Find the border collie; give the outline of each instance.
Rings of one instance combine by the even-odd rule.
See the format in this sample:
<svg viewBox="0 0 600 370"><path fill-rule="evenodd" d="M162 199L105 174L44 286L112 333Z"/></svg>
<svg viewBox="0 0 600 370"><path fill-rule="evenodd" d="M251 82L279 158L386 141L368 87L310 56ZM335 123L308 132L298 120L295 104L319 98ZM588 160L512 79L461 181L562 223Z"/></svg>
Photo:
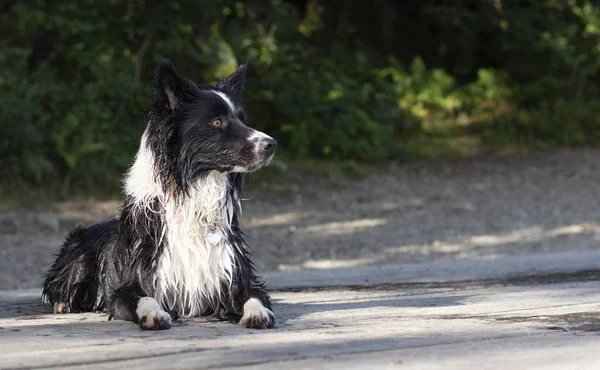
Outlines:
<svg viewBox="0 0 600 370"><path fill-rule="evenodd" d="M277 143L274 139L245 125L246 117L242 108L242 90L245 78L246 64L241 65L233 74L218 83L215 87L199 85L178 74L169 60L162 60L157 67L153 81L153 97L150 115L135 161L124 179L124 204L117 218L88 227L77 226L70 232L44 282L42 300L53 307L54 313L105 311L112 318L136 322L143 329L168 329L176 317L212 315L220 319L238 322L248 328L271 328L276 323L264 282L256 273L249 258L250 252L239 226L241 207L243 173L254 171L271 163Z"/></svg>

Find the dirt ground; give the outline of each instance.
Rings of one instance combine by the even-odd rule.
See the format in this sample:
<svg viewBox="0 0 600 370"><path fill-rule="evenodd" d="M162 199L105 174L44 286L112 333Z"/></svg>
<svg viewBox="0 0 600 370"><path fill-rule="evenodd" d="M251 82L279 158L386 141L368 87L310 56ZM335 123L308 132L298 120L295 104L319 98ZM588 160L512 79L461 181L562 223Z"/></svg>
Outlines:
<svg viewBox="0 0 600 370"><path fill-rule="evenodd" d="M495 158L429 162L406 165L391 164L386 168L369 170L370 175L360 180L351 180L334 176L294 175L282 185L273 181L246 192L242 220L243 228L254 251L254 260L259 271L329 268L460 259L482 258L598 248L600 239L600 150L563 150L554 152ZM14 210L0 212L0 289L40 287L45 272L69 228L78 222L90 223L114 215L120 201L72 201L57 204L46 212Z"/></svg>

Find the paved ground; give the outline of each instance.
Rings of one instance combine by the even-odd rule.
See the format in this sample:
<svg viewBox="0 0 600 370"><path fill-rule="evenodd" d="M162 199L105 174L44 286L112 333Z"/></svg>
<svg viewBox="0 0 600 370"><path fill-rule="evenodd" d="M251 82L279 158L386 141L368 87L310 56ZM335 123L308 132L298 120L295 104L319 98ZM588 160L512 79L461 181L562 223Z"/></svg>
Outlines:
<svg viewBox="0 0 600 370"><path fill-rule="evenodd" d="M270 285L274 288L275 310L278 317L277 328L266 331L248 330L232 324L199 319L187 319L165 332L142 332L132 323L106 320L106 316L99 314L51 315L39 302L39 290L0 291L0 368L21 369L55 368L160 369L189 368L324 369L385 368L412 369L597 369L600 363L597 352L600 347L600 251L562 253L489 259L316 271L288 271L269 274Z"/></svg>
<svg viewBox="0 0 600 370"><path fill-rule="evenodd" d="M200 319L186 320L165 333L140 332L133 323L109 322L100 314L52 316L39 302L39 285L68 229L81 220L88 223L114 215L120 201L68 201L42 211L0 210L0 290L0 336L0 368L224 368L231 367L289 369L311 368L492 369L600 369L597 353L600 343L600 150L564 150L527 156L394 165L370 170L371 175L359 181L287 172L285 185L273 181L247 192L242 223L254 250L254 261L273 287L278 325L273 331L250 331L234 325Z"/></svg>
<svg viewBox="0 0 600 370"><path fill-rule="evenodd" d="M523 255L597 248L600 240L600 150L562 150L532 155L393 165L371 170L371 175L359 181L352 181L336 176L318 176L287 170L285 184L277 183L276 178L265 184L246 193L242 223L255 255L254 260L260 272L279 270L313 269L414 263ZM69 228L79 221L90 223L114 215L120 201L68 201L42 212L0 211L0 289L37 288Z"/></svg>

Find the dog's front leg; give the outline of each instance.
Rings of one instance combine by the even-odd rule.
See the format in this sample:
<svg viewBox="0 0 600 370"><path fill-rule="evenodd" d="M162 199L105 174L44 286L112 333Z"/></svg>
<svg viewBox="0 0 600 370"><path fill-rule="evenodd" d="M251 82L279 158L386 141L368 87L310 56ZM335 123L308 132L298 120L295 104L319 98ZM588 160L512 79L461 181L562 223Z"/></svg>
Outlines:
<svg viewBox="0 0 600 370"><path fill-rule="evenodd" d="M121 287L114 292L108 308L110 318L120 319L134 322L138 324L141 329L150 330L161 330L170 328L172 321L171 315L163 310L159 303L155 299L148 296L139 287L130 285Z"/></svg>
<svg viewBox="0 0 600 370"><path fill-rule="evenodd" d="M264 287L264 284L253 279L251 284L253 285L242 296L246 299L243 299L243 315L239 323L247 328L265 329L273 327L275 324L275 316L272 310L271 304L269 296Z"/></svg>

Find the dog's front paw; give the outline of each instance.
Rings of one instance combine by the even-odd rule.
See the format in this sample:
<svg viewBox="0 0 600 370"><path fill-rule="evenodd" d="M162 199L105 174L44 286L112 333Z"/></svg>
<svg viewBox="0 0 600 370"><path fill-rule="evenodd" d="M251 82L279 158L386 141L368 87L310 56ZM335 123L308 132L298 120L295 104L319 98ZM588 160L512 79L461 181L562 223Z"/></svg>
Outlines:
<svg viewBox="0 0 600 370"><path fill-rule="evenodd" d="M150 311L140 318L139 327L145 330L158 330L169 329L172 323L172 319L170 315L164 311L160 310L158 311Z"/></svg>
<svg viewBox="0 0 600 370"><path fill-rule="evenodd" d="M172 323L172 319L170 314L162 310L162 309L156 300L150 297L142 297L138 302L136 313L139 318L139 328L146 330L158 330L169 329Z"/></svg>
<svg viewBox="0 0 600 370"><path fill-rule="evenodd" d="M68 303L64 302L55 302L53 306L53 313L56 314L66 313L70 313L70 308Z"/></svg>
<svg viewBox="0 0 600 370"><path fill-rule="evenodd" d="M247 328L265 329L273 327L275 324L275 316L273 312L269 309L263 306L260 300L256 298L250 298L244 305L243 312L245 313L239 323Z"/></svg>

